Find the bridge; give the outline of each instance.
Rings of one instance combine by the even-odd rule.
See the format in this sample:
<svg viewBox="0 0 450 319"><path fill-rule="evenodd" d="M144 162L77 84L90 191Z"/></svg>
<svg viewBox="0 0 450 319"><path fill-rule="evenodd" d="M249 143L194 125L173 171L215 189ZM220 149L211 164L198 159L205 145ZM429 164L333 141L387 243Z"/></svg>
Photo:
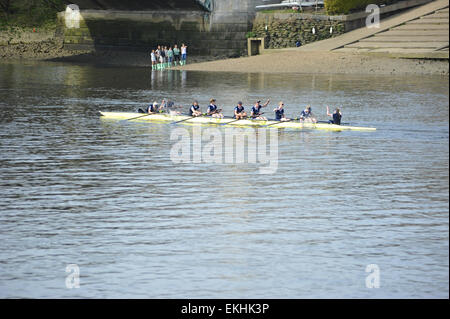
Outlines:
<svg viewBox="0 0 450 319"><path fill-rule="evenodd" d="M212 4L211 0L130 0L126 1L116 0L75 0L73 1L65 1L66 4L74 4L78 5L80 9L111 10L123 10L127 11L140 10L201 10L199 9L210 11L212 8Z"/></svg>
<svg viewBox="0 0 450 319"><path fill-rule="evenodd" d="M65 3L78 5L79 11L76 23L68 23L75 15L68 16L66 12L62 12L58 15L64 31L65 47L69 49L104 49L149 50L159 45L169 45L187 43L191 54L215 56L235 56L244 54L246 50L246 34L251 28L257 5L266 4L272 2L280 2L276 0L168 0L72 0Z"/></svg>

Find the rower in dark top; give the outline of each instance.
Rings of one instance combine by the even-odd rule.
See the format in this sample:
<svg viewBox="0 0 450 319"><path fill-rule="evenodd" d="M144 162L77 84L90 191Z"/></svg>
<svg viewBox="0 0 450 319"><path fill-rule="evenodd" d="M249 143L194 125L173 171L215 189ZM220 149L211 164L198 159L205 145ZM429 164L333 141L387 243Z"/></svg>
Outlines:
<svg viewBox="0 0 450 319"><path fill-rule="evenodd" d="M239 101L237 106L235 107L234 112L234 118L238 120L243 119L245 119L247 117L247 113L246 113L244 108L242 102Z"/></svg>
<svg viewBox="0 0 450 319"><path fill-rule="evenodd" d="M222 110L217 108L216 103L215 105L216 101L215 99L211 99L210 101L210 105L208 107L207 111L207 115L210 116L217 118L223 118L223 116L221 113Z"/></svg>
<svg viewBox="0 0 450 319"><path fill-rule="evenodd" d="M315 123L317 122L317 119L313 116L312 111L312 110L311 106L308 105L305 110L302 111L300 115L300 120L304 122L308 122Z"/></svg>
<svg viewBox="0 0 450 319"><path fill-rule="evenodd" d="M144 110L140 108L138 109L138 113L142 113L149 114L157 113L159 111L158 107L158 103L156 101L146 107Z"/></svg>
<svg viewBox="0 0 450 319"><path fill-rule="evenodd" d="M197 101L194 101L192 106L190 108L190 116L197 117L197 116L201 116L202 114L200 108L200 107Z"/></svg>
<svg viewBox="0 0 450 319"><path fill-rule="evenodd" d="M155 102L149 105L146 109L146 113L150 114L157 113L159 111L158 104L156 101Z"/></svg>
<svg viewBox="0 0 450 319"><path fill-rule="evenodd" d="M270 102L270 100L266 100L268 101L263 105L259 104L262 102L258 100L252 108L251 115L252 118L254 119L263 120L267 120L267 118L263 117L261 113L261 108L267 107Z"/></svg>
<svg viewBox="0 0 450 319"><path fill-rule="evenodd" d="M328 105L327 107L327 115L333 118L333 120L329 120L329 122L330 124L341 125L342 113L341 113L339 108L336 108L333 114L330 114Z"/></svg>
<svg viewBox="0 0 450 319"><path fill-rule="evenodd" d="M278 107L274 109L275 114L277 122L278 121L287 121L290 119L287 119L284 113L284 103L280 101Z"/></svg>

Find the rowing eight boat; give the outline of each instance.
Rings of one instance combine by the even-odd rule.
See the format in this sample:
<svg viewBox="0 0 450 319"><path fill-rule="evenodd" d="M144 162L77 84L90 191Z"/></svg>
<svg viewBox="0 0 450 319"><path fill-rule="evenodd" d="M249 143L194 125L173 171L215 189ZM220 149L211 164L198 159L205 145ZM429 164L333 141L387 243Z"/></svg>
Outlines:
<svg viewBox="0 0 450 319"><path fill-rule="evenodd" d="M127 120L153 122L174 122L183 121L183 124L229 124L230 126L249 127L259 127L270 126L272 128L306 129L316 129L338 131L350 130L359 131L375 131L377 128L361 127L357 127L342 125L315 123L303 123L296 121L282 122L271 120L256 120L250 119L235 121L235 118L215 118L207 116L203 116L192 118L190 116L182 115L157 114L145 116L136 119L136 113L122 112L100 112L103 119L114 120Z"/></svg>

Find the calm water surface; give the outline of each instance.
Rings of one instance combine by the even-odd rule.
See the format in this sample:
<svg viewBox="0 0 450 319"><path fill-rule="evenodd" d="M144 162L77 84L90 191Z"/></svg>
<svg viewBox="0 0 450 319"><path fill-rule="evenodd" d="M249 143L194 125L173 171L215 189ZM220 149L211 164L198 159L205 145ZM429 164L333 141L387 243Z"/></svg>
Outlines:
<svg viewBox="0 0 450 319"><path fill-rule="evenodd" d="M27 63L0 65L0 297L77 298L179 298L339 298L343 297L372 298L390 297L449 298L449 269L449 110L448 77L406 77L315 75L280 75L174 72L151 73L148 69L81 66L66 64ZM169 97L187 106L195 97L204 108L212 95L229 115L238 99L248 107L256 99L272 98L271 108L280 100L285 101L287 116L297 116L303 105L310 104L321 119L326 119L324 105L343 105L344 121L356 125L378 127L377 133L279 130L279 169L275 175L260 175L256 164L175 164L168 158L173 144L169 137L175 125L105 121L99 119L98 111L133 111L151 101ZM80 269L80 289L66 289L67 264L77 264ZM380 271L380 289L366 289L366 266L377 264Z"/></svg>

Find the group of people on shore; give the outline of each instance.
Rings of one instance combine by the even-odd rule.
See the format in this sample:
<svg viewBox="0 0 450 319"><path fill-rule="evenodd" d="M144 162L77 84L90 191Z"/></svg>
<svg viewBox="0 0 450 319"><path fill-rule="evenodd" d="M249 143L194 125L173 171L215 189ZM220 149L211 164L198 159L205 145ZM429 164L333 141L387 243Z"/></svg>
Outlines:
<svg viewBox="0 0 450 319"><path fill-rule="evenodd" d="M152 70L162 70L174 66L181 65L185 65L187 60L187 46L183 43L180 48L176 44L172 47L158 45L157 48L151 51L151 56Z"/></svg>
<svg viewBox="0 0 450 319"><path fill-rule="evenodd" d="M254 103L249 115L245 110L243 104L240 100L234 110L234 114L233 118L237 120L250 119L267 121L268 119L262 115L266 114L261 110L267 107L271 100L267 100L265 104L261 104L260 99ZM300 114L299 118L290 119L285 116L284 104L281 100L273 111L275 116L275 120L283 122L297 120L306 123L317 123L318 121L316 116L312 112L312 108L308 105ZM209 116L216 118L223 118L222 109L219 109L216 104L216 99L212 98L205 114L202 112L198 101L194 100L189 110L188 115L192 117ZM150 114L155 113L168 113L172 115L181 115L181 112L176 110L183 107L175 107L173 101L167 101L163 100L160 105L156 102L152 103L144 110L140 109L139 113L146 113ZM342 114L339 108L336 108L332 114L329 108L327 105L327 116L332 118L327 123L332 124L341 125Z"/></svg>

